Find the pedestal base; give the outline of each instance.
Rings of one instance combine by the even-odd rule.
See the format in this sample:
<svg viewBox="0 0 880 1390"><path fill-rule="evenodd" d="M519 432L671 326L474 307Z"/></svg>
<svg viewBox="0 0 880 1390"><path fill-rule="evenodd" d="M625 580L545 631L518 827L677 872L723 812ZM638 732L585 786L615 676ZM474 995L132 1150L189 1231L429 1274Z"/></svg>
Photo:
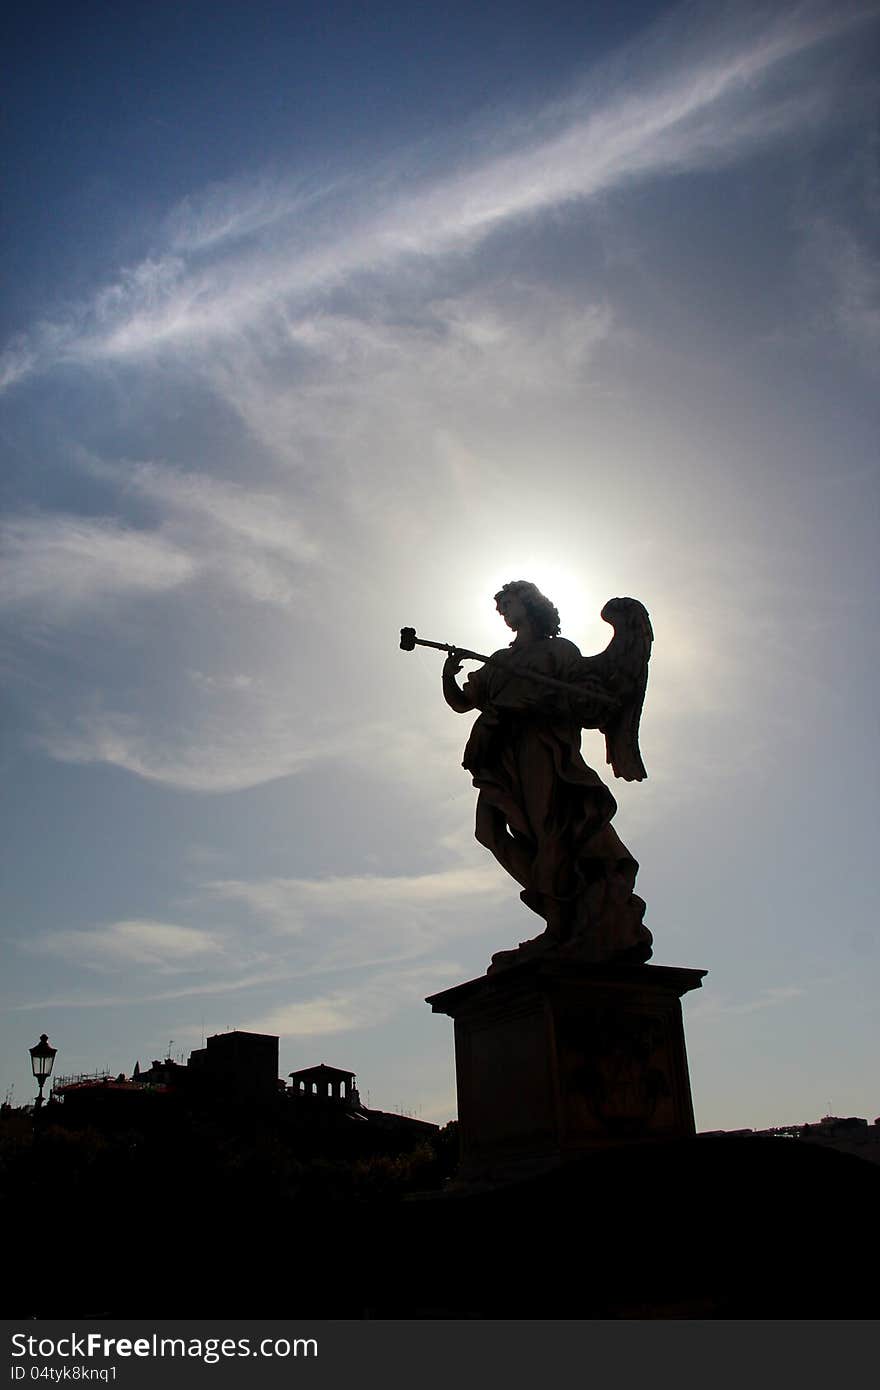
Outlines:
<svg viewBox="0 0 880 1390"><path fill-rule="evenodd" d="M700 986L706 971L656 966L586 966L543 958L488 975L427 998L433 1010L454 1018L461 1157L459 1180L469 1183L504 1181L546 1169L585 1154L632 1141L685 1137L695 1132L680 1002L682 994Z"/></svg>

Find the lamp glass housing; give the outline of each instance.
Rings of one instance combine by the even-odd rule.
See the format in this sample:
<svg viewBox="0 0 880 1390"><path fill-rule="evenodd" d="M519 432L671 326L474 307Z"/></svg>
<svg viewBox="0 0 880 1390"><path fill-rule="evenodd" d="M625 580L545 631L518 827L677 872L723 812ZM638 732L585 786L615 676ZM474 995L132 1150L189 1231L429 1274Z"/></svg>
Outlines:
<svg viewBox="0 0 880 1390"><path fill-rule="evenodd" d="M47 1035L42 1034L38 1044L29 1049L34 1077L43 1082L51 1074L57 1049L53 1048L48 1042Z"/></svg>

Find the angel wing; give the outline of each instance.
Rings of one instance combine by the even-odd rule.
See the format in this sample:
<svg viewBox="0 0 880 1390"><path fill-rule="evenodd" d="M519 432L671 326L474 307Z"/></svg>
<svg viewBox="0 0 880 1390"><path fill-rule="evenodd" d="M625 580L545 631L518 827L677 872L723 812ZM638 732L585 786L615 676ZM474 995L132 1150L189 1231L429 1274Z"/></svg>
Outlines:
<svg viewBox="0 0 880 1390"><path fill-rule="evenodd" d="M600 679L604 688L615 697L615 706L597 725L605 736L607 760L617 777L630 781L644 779L647 775L638 746L639 723L645 695L653 633L647 609L638 600L623 597L610 599L601 610L601 617L614 628L614 636L606 649L595 657L585 658L587 673Z"/></svg>

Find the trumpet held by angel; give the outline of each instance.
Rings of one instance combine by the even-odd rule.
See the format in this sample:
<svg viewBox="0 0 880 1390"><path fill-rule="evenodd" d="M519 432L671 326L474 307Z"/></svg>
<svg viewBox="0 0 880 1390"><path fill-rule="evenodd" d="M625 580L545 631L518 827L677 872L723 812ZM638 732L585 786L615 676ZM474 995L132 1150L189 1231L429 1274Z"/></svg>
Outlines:
<svg viewBox="0 0 880 1390"><path fill-rule="evenodd" d="M447 652L442 674L443 695L450 708L461 715L478 711L462 761L478 791L475 835L521 887L520 899L546 922L540 936L493 956L490 972L544 954L591 964L610 962L641 964L651 957L652 936L643 923L645 902L634 893L638 865L611 825L618 806L611 792L581 755L581 729L594 728L604 733L607 759L616 777L638 782L647 776L637 742L653 636L647 609L635 598L613 598L600 611L615 633L605 651L585 658L575 644L559 635L559 615L555 605L528 580L507 583L495 596L497 612L515 635L510 645L488 656L448 644L419 640L412 628L401 629L401 647L430 646ZM460 684L457 678L466 659L483 663Z"/></svg>

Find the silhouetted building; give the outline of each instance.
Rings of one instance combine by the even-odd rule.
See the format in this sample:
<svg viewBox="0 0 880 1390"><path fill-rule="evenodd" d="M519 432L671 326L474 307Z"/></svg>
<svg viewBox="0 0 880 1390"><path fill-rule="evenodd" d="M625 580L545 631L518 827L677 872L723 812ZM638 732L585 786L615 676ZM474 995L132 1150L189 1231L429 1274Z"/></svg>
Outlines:
<svg viewBox="0 0 880 1390"><path fill-rule="evenodd" d="M278 1093L279 1037L235 1030L209 1037L205 1048L191 1052L188 1064L191 1084L196 1084L231 1102L272 1102Z"/></svg>
<svg viewBox="0 0 880 1390"><path fill-rule="evenodd" d="M137 1074L132 1075L131 1084L154 1088L163 1088L180 1089L186 1086L188 1079L188 1073L187 1066L168 1058L163 1061L156 1059L152 1061L150 1067L143 1071L136 1068Z"/></svg>
<svg viewBox="0 0 880 1390"><path fill-rule="evenodd" d="M162 1113L162 1101L171 1091L171 1087L161 1081L148 1086L119 1076L89 1077L79 1080L68 1080L52 1089L51 1104L53 1111L57 1110L55 1117L71 1128L120 1129L148 1125Z"/></svg>
<svg viewBox="0 0 880 1390"><path fill-rule="evenodd" d="M312 1153L400 1152L436 1134L439 1126L401 1114L366 1109L361 1103L354 1072L323 1063L291 1072L288 1088L279 1077L279 1037L235 1030L209 1037L204 1048L193 1050L186 1065L169 1058L154 1061L142 1071L138 1062L132 1077L101 1075L62 1078L53 1091L60 1121L73 1127L120 1128L179 1124L192 1111L210 1112L217 1119L241 1106L259 1106L293 1143Z"/></svg>
<svg viewBox="0 0 880 1390"><path fill-rule="evenodd" d="M811 1123L773 1127L762 1130L713 1131L705 1133L707 1137L715 1136L736 1137L751 1136L762 1138L794 1139L858 1156L880 1165L880 1117L870 1125L866 1119L859 1117L824 1116L821 1120Z"/></svg>
<svg viewBox="0 0 880 1390"><path fill-rule="evenodd" d="M355 1084L356 1074L321 1063L317 1066L302 1069L289 1074L291 1082L290 1091L296 1096L311 1097L328 1100L334 1100L360 1108L360 1098Z"/></svg>

